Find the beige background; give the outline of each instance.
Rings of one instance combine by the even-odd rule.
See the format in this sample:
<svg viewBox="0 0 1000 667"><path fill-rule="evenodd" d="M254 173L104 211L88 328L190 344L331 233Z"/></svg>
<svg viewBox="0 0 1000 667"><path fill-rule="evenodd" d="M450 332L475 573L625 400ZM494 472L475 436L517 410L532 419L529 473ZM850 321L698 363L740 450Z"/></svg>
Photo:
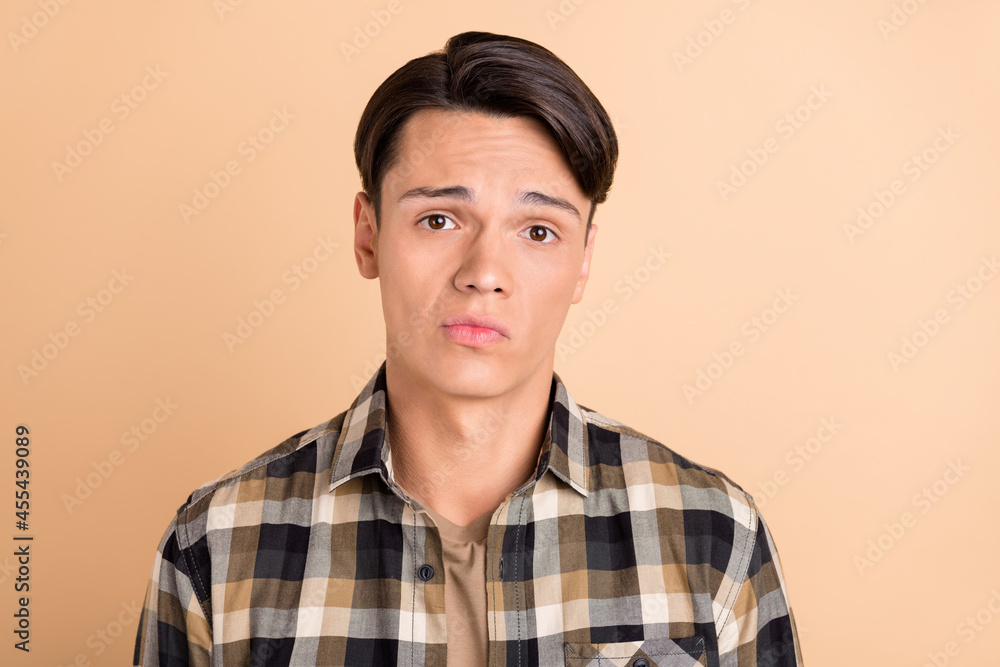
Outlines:
<svg viewBox="0 0 1000 667"><path fill-rule="evenodd" d="M539 42L567 61L602 99L620 132L621 156L612 195L594 219L601 229L586 298L569 312L556 368L578 401L644 431L699 462L722 469L760 500L777 540L808 665L992 664L1000 650L1000 532L997 520L1000 283L990 266L1000 252L998 221L998 5L985 0L952 2L619 1L449 3L425 0L345 3L211 0L162 3L13 1L0 10L3 139L0 285L3 331L0 521L0 662L31 665L120 664L130 661L137 621L128 608L141 603L157 543L172 514L194 488L344 409L383 357L384 335L377 285L359 277L351 249L351 203L359 184L351 150L357 119L374 88L405 60L440 48L448 36L469 29L510 33ZM13 650L14 428L21 422L32 428L31 654ZM277 289L283 301L231 352L224 337ZM230 160L240 171L188 222L181 212ZM281 123L252 161L245 141L271 124L275 109L295 117ZM146 425L145 441L122 441L123 432ZM66 151L81 144L85 155L70 169ZM340 247L311 261L320 239ZM859 206L880 215L855 228ZM297 284L289 277L297 264L312 272ZM651 261L651 248L671 255L662 267ZM25 375L37 350L46 365ZM177 405L167 417L157 399Z"/></svg>

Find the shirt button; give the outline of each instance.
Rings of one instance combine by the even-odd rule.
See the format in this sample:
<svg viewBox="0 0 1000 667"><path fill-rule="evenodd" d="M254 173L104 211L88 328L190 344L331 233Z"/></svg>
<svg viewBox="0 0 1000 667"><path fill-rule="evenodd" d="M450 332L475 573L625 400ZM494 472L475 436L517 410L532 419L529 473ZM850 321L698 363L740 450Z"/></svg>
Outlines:
<svg viewBox="0 0 1000 667"><path fill-rule="evenodd" d="M634 667L649 667L649 662L645 659L641 658L636 660L633 664Z"/></svg>
<svg viewBox="0 0 1000 667"><path fill-rule="evenodd" d="M434 570L432 566L425 564L419 567L417 573L418 576L421 580L426 581L430 580L434 575Z"/></svg>

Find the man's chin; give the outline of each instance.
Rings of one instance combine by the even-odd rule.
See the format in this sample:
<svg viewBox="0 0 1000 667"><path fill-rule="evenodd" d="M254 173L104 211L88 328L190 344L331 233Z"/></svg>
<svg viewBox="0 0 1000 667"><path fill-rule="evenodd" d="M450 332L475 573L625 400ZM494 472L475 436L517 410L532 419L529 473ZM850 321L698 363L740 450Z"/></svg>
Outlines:
<svg viewBox="0 0 1000 667"><path fill-rule="evenodd" d="M427 369L428 374L441 391L452 395L484 398L503 393L508 376L500 359L469 359L453 358L451 359L442 359Z"/></svg>
<svg viewBox="0 0 1000 667"><path fill-rule="evenodd" d="M510 383L512 367L509 360L504 355L476 355L476 350L450 345L442 349L436 348L423 354L418 354L417 358L390 360L389 365L400 368L403 374L413 376L409 378L415 386L423 385L426 389L457 397L486 398L504 393Z"/></svg>

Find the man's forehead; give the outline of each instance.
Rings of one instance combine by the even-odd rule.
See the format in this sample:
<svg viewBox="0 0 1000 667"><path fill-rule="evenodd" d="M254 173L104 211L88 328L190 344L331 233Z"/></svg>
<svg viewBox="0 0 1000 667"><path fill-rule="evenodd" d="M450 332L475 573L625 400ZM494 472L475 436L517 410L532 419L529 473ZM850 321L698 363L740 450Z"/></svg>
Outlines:
<svg viewBox="0 0 1000 667"><path fill-rule="evenodd" d="M404 124L404 135L408 128L416 127L425 128L429 126L438 126L437 131L440 135L444 135L454 128L461 124L473 124L485 127L508 124L538 131L548 136L547 129L543 123L537 119L529 116L493 114L480 111L453 109L433 107L415 110Z"/></svg>
<svg viewBox="0 0 1000 667"><path fill-rule="evenodd" d="M537 119L525 116L497 116L478 112L433 108L419 110L411 115L401 128L397 156L386 175L386 185L403 192L424 184L413 179L429 173L435 166L447 167L464 157L475 159L476 151L469 148L480 140L484 147L492 140L494 146L508 146L502 135L489 135L490 130L503 127L505 133L529 137L532 142L541 142L555 159L539 185L549 190L557 190L586 199L571 171L569 163L544 124ZM450 159L446 162L440 160L446 156Z"/></svg>
<svg viewBox="0 0 1000 667"><path fill-rule="evenodd" d="M409 117L402 127L400 135L400 149L432 154L437 145L448 145L459 139L470 139L485 142L499 135L529 138L533 141L541 141L549 150L562 157L561 150L545 125L537 119L526 116L502 116L473 111L433 108L418 110Z"/></svg>

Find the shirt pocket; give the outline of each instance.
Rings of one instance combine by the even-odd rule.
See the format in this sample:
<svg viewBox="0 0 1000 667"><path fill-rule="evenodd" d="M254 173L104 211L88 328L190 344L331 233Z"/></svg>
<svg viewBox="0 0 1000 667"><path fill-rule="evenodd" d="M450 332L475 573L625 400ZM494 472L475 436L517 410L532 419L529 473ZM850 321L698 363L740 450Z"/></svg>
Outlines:
<svg viewBox="0 0 1000 667"><path fill-rule="evenodd" d="M565 664L568 667L707 667L707 660L704 637L694 636L686 638L653 638L642 641L598 644L564 643Z"/></svg>

